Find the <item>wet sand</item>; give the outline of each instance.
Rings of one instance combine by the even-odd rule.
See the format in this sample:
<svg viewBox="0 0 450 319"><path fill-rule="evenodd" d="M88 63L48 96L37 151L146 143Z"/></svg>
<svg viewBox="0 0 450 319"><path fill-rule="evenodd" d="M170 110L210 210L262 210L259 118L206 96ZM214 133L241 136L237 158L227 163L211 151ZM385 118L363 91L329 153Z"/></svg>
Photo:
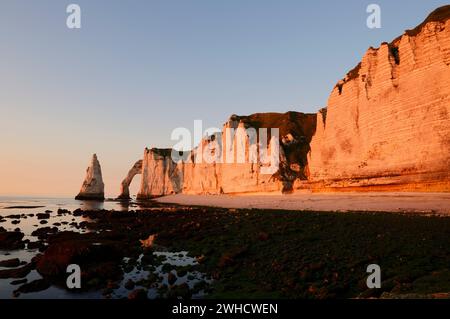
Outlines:
<svg viewBox="0 0 450 319"><path fill-rule="evenodd" d="M157 199L158 202L165 203L171 203L185 205L193 205L217 207L230 208L246 208L269 209L296 210L331 211L356 211L391 212L432 213L450 215L450 193L417 193L383 192L369 192L367 193L298 193L287 195L275 194L253 195L191 195L179 194L162 197Z"/></svg>

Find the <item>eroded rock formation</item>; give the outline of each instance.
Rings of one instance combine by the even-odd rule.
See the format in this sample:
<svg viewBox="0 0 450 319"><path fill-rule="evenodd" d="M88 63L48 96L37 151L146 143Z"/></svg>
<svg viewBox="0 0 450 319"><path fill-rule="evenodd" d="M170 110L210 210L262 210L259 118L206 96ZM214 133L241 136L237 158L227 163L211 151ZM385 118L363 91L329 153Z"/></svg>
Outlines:
<svg viewBox="0 0 450 319"><path fill-rule="evenodd" d="M184 177L183 192L194 194L244 193L253 192L289 191L295 178L305 179L306 157L309 150L309 143L315 130L316 114L304 114L296 112L289 112L284 114L276 113L260 113L247 116L238 116L234 115L223 125L222 133L217 137L221 139L221 147L207 139L203 141L203 150L211 151L211 157L218 151L223 156L211 164L205 163L197 163L193 162L184 164ZM259 157L261 149L255 151L259 158L252 162L250 151L252 147L260 146L262 141L259 129L267 129L266 147L269 157L271 153L271 139L273 138L271 128L279 128L279 134L280 157L279 170L274 173L263 172L264 167L269 168L271 164L268 160L265 164ZM252 146L252 141L245 129L254 128L257 136L257 144ZM237 154L240 144L246 150L244 160L240 161ZM227 135L227 129L234 130L234 136L230 133L232 145L228 146ZM230 154L232 158L228 161Z"/></svg>
<svg viewBox="0 0 450 319"><path fill-rule="evenodd" d="M150 149L145 148L142 166L142 177L140 190L137 196L138 199L145 199L168 194L179 193L181 190L183 176L176 163L171 160L171 149L158 149L154 148Z"/></svg>
<svg viewBox="0 0 450 319"><path fill-rule="evenodd" d="M121 191L119 197L118 195L118 199L124 200L128 200L132 198L130 198L129 187L132 181L135 176L142 173L142 166L143 160L138 160L133 166L128 173L124 180L122 181L121 186Z"/></svg>
<svg viewBox="0 0 450 319"><path fill-rule="evenodd" d="M380 48L369 48L359 65L335 86L329 99L325 118L322 113L318 114L317 129L311 143L311 150L309 158L310 179L316 189L365 187L369 189L418 190L436 191L449 190L450 162L450 5L435 11L418 27L405 33L390 43L383 43Z"/></svg>
<svg viewBox="0 0 450 319"><path fill-rule="evenodd" d="M92 158L91 163L86 172L86 176L79 193L75 198L79 200L104 200L104 183L103 183L101 167L96 155L95 153Z"/></svg>
<svg viewBox="0 0 450 319"><path fill-rule="evenodd" d="M263 113L246 116L240 116L234 115L224 124L222 133L206 137L201 141L201 145L185 155L185 161L177 163L172 160L172 149L146 149L142 166L142 177L141 188L137 198L142 199L181 192L189 194L208 194L237 193L281 191L286 192L292 190L293 183L297 178L307 180L307 155L309 151L309 143L315 130L316 120L316 114L304 114L296 112L289 112L284 114L276 113ZM256 134L256 142L261 144L260 128L267 128L267 142L265 147L268 157L272 154L270 141L274 138L271 134L270 128L279 128L280 162L279 169L272 173L265 172L263 167L270 168L271 162L259 159L259 149L256 149L257 159L253 161L248 158L251 156L249 150L252 143L246 129L254 127ZM245 150L244 157L240 162L237 151L241 143ZM198 160L199 154L203 154L202 160ZM253 143L255 148L260 144Z"/></svg>

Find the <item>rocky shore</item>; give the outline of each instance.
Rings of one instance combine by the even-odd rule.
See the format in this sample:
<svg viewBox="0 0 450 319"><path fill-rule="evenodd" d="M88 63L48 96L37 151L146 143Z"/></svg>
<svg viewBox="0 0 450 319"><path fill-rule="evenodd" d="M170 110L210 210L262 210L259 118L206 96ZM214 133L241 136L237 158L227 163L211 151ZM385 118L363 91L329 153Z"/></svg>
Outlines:
<svg viewBox="0 0 450 319"><path fill-rule="evenodd" d="M450 281L450 218L392 213L343 213L326 212L236 209L179 206L149 202L148 207L137 211L122 212L101 210L97 211L64 210L42 213L41 220L51 223L54 218L64 216L74 220L69 230L60 231L59 225L41 225L28 237L17 227L14 232L0 227L0 281L6 281L14 287L12 298L57 287L75 295L93 291L106 298L298 298L366 298L370 297L393 298L409 296L428 298L450 297ZM367 264L378 263L382 270L382 289L368 289L365 283ZM82 289L69 290L66 286L66 266L76 263L81 267ZM34 257L28 262L9 257L9 251L23 249L34 252ZM21 214L1 218L0 225L10 221L38 217ZM40 275L31 281L26 278L32 271Z"/></svg>

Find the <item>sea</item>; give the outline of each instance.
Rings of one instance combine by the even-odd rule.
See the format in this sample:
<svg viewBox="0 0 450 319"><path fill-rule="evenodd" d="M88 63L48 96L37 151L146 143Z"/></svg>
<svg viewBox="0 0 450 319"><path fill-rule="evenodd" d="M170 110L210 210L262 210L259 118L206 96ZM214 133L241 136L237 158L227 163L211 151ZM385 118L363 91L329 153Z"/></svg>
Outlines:
<svg viewBox="0 0 450 319"><path fill-rule="evenodd" d="M56 212L60 209L66 209L72 211L76 209L89 210L110 210L121 211L149 209L149 205L133 201L126 203L107 200L103 202L95 201L81 201L69 198L18 197L0 196L0 216L21 215L21 219L13 218L4 218L0 225L8 231L15 231L19 230L25 234L23 240L38 241L37 237L33 236L32 232L41 227L58 227L58 231L76 231L83 233L90 231L85 229L76 229L69 224L76 222L90 221L81 216L65 215L59 216ZM15 279L0 279L0 299L10 299L14 298L27 299L101 299L105 298L101 291L78 292L69 290L64 287L52 286L46 290L18 295L13 292L20 286L11 284ZM196 265L196 260L190 257L186 251L174 252L161 251L154 254L164 256L169 264L175 266ZM29 249L25 246L25 249L15 250L0 250L0 261L18 258L22 261L28 263L35 255L39 253L38 249ZM110 297L115 299L126 298L129 291L124 288L124 283L130 279L137 281L150 274L137 267L130 272L125 274L120 287L113 292ZM207 281L204 274L197 272L187 273L184 278L179 278L180 283L186 282L192 288L198 281ZM48 223L43 225L35 214L51 211ZM42 278L36 270L32 270L26 277L28 283ZM168 279L161 266L156 269L156 274L162 278L162 284L167 284ZM148 294L149 299L160 297L156 286L155 289L149 289ZM200 292L195 298L201 298L204 293ZM9 268L0 267L0 271Z"/></svg>

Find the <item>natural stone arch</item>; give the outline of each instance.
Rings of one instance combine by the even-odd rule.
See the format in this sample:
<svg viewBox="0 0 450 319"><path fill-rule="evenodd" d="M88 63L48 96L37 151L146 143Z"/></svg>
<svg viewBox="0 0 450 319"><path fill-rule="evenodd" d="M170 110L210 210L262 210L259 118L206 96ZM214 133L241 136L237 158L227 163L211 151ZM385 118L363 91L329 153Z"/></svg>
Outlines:
<svg viewBox="0 0 450 319"><path fill-rule="evenodd" d="M129 187L133 179L137 174L141 174L142 172L142 160L138 160L133 166L128 173L125 179L122 181L121 186L121 192L118 198L118 199L127 200L131 199L130 196L129 191Z"/></svg>

